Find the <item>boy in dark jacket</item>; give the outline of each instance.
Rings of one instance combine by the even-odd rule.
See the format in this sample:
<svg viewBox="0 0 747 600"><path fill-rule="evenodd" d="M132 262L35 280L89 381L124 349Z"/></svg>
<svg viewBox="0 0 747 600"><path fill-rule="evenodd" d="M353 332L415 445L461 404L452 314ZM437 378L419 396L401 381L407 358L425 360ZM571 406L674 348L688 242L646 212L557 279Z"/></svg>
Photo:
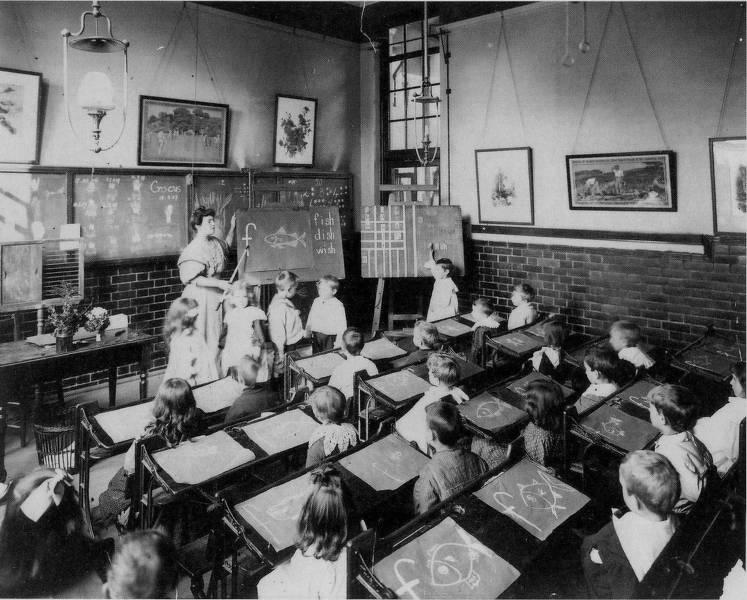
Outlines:
<svg viewBox="0 0 747 600"><path fill-rule="evenodd" d="M623 460L618 470L625 503L630 512L613 511L612 521L598 532L584 539L582 546L582 562L590 597L601 598L633 598L636 587L674 534L675 526L671 513L679 497L679 476L667 458L654 452L641 450L629 453Z"/></svg>
<svg viewBox="0 0 747 600"><path fill-rule="evenodd" d="M258 416L263 412L271 409L276 406L278 399L278 394L270 388L269 384L264 385L256 383L260 364L250 356L245 355L240 359L236 375L237 380L245 386L242 393L233 403L225 416L225 423L230 423L245 418Z"/></svg>

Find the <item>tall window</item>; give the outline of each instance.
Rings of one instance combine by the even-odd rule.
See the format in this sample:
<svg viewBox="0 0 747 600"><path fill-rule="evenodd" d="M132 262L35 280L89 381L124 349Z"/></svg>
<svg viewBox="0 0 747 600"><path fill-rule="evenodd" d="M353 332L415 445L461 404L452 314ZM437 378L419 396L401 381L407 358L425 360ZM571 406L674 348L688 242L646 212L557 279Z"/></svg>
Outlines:
<svg viewBox="0 0 747 600"><path fill-rule="evenodd" d="M423 32L422 20L390 28L386 57L382 62L382 78L383 162L383 182L395 184L440 184L438 157L429 167L421 167L414 150L420 140L422 120L412 99L421 89L423 65ZM428 54L433 95L441 96L439 56L440 49L438 36L430 36L428 43ZM415 200L438 204L440 194L431 192L417 192L414 198L412 191L398 194L391 199L410 201ZM429 120L432 145L438 147L440 143L437 116L430 116ZM438 17L429 20L431 25L438 24ZM391 196L386 194L382 200L386 202Z"/></svg>

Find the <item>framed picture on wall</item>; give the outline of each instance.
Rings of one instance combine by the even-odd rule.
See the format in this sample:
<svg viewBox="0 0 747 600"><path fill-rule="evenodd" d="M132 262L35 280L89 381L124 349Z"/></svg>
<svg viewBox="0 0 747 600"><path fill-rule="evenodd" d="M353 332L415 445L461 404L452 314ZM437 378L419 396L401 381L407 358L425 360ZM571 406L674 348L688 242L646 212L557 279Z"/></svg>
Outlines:
<svg viewBox="0 0 747 600"><path fill-rule="evenodd" d="M509 224L534 225L532 155L530 147L518 147L516 148L482 149L475 150L476 172L479 222L489 224Z"/></svg>
<svg viewBox="0 0 747 600"><path fill-rule="evenodd" d="M729 138L713 138L709 139L713 210L714 218L714 233L745 233L747 229L747 143L746 137L733 137Z"/></svg>
<svg viewBox="0 0 747 600"><path fill-rule="evenodd" d="M145 96L140 96L139 136L138 141L138 165L149 165L213 167L225 167L227 163L227 155L229 128L229 105Z"/></svg>
<svg viewBox="0 0 747 600"><path fill-rule="evenodd" d="M317 100L312 98L278 95L276 101L274 145L274 166L292 166L313 167L314 163L316 131Z"/></svg>
<svg viewBox="0 0 747 600"><path fill-rule="evenodd" d="M41 77L40 73L0 68L0 163L38 163L40 135L39 127L40 119L40 101Z"/></svg>
<svg viewBox="0 0 747 600"><path fill-rule="evenodd" d="M642 152L588 155L570 155L566 158L570 210L641 211L668 211L673 212L677 211L675 153L671 151Z"/></svg>

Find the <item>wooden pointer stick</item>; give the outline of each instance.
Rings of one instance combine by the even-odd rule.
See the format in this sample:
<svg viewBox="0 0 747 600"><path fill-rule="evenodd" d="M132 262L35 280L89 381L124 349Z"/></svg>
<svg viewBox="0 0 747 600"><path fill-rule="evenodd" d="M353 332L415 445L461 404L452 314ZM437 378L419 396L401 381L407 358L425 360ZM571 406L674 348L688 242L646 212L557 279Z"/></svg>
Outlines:
<svg viewBox="0 0 747 600"><path fill-rule="evenodd" d="M243 239L245 242L245 249L242 254L237 263L237 265L229 279L229 283L233 283L237 275L242 262L247 256L250 248L249 243L252 239L248 234L250 225L256 230L256 225L252 223L247 223L245 230L245 235ZM222 306L230 291L224 291L222 295L221 299L216 307L216 311Z"/></svg>

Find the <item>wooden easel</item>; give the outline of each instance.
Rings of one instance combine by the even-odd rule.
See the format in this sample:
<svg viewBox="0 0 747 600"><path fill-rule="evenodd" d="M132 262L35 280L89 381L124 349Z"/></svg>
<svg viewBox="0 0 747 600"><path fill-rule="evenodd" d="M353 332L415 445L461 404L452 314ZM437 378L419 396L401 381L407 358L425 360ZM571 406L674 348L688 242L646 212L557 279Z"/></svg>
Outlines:
<svg viewBox="0 0 747 600"><path fill-rule="evenodd" d="M425 318L423 314L423 298L422 294L418 294L418 299L419 313L396 313L392 312L395 303L394 292L391 285L389 291L389 302L388 329L393 330L396 321L403 321L416 320ZM374 311L371 332L372 337L376 334L380 327L385 279L380 277L377 281L377 286L374 307Z"/></svg>

